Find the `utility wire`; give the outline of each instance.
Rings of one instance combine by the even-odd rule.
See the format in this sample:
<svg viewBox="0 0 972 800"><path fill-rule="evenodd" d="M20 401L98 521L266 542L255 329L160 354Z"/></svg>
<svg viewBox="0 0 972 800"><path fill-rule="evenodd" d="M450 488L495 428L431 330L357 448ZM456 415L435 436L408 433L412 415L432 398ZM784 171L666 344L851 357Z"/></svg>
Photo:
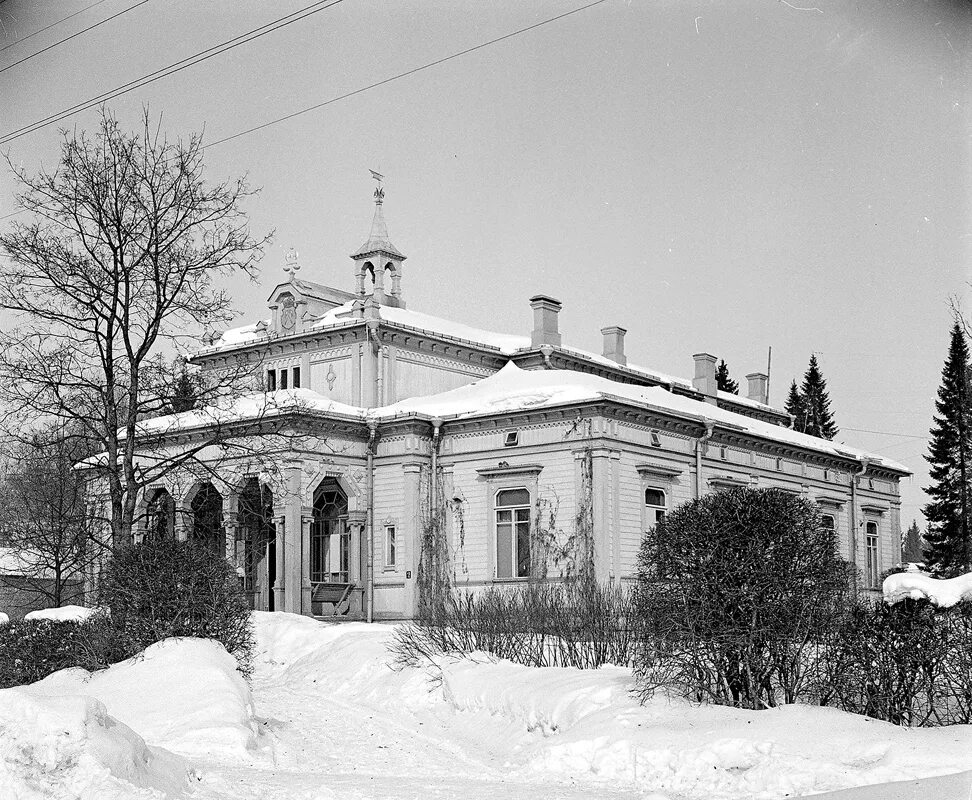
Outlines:
<svg viewBox="0 0 972 800"><path fill-rule="evenodd" d="M11 47L12 47L52 28L106 1L107 0L97 0L97 1L61 19L10 43L0 49L0 53Z"/></svg>
<svg viewBox="0 0 972 800"><path fill-rule="evenodd" d="M595 1L504 35L414 68L300 110L212 142L205 145L203 149L216 146L277 124L309 112L340 101L455 59L557 21L606 2L606 0L595 0ZM47 124L54 120L44 120L34 124L38 127L27 126L19 131L15 131L0 138L0 144L4 144ZM0 221L20 214L23 210L18 210L0 217ZM333 0L330 4L321 8L316 8L314 14L318 10L322 10L343 1ZM65 117L77 111L71 110ZM305 9L294 13L302 13Z"/></svg>
<svg viewBox="0 0 972 800"><path fill-rule="evenodd" d="M504 35L411 69L302 109L212 142L203 148L213 147L269 127L362 93L423 71L541 27L601 4L607 0L595 0L595 1ZM1 145L6 140L0 140Z"/></svg>
<svg viewBox="0 0 972 800"><path fill-rule="evenodd" d="M909 438L926 440L929 437L901 433L897 432L885 431L878 430L853 428L841 426L841 430L893 436L905 438Z"/></svg>
<svg viewBox="0 0 972 800"><path fill-rule="evenodd" d="M7 66L0 69L0 74L21 64L56 47L108 22L150 1L148 0L140 0L140 1L108 17L56 42L30 54Z"/></svg>
<svg viewBox="0 0 972 800"><path fill-rule="evenodd" d="M232 38L129 82L16 130L7 133L0 137L0 144L5 144L80 112L194 65L298 21L343 2L343 0L320 0L303 8Z"/></svg>

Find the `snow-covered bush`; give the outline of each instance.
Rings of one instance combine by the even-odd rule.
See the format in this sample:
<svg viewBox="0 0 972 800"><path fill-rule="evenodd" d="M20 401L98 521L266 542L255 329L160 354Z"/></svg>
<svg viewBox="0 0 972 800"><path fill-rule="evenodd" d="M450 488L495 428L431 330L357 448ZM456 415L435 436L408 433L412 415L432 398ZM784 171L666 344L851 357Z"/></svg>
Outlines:
<svg viewBox="0 0 972 800"><path fill-rule="evenodd" d="M601 585L592 580L577 579L559 583L538 582L507 589L491 588L479 593L454 592L435 615L428 614L420 621L398 627L392 648L399 663L413 665L425 658L444 653L464 653L484 651L526 666L567 666L581 668L596 668L606 664L629 665L633 660L636 644L640 636L630 588Z"/></svg>
<svg viewBox="0 0 972 800"><path fill-rule="evenodd" d="M59 670L74 667L96 670L123 659L127 656L114 634L109 620L99 613L83 621L57 621L46 619L13 622L0 627L0 689L31 683Z"/></svg>
<svg viewBox="0 0 972 800"><path fill-rule="evenodd" d="M115 552L102 573L98 601L110 611L112 625L126 648L133 654L165 638L181 636L209 638L219 641L237 660L243 673L249 675L253 643L249 607L235 570L219 552L194 542L153 539Z"/></svg>
<svg viewBox="0 0 972 800"><path fill-rule="evenodd" d="M833 630L846 613L851 569L838 555L836 533L822 526L816 505L782 490L740 488L711 494L681 506L645 535L639 557L638 609L648 628L648 639L636 667L644 697L663 685L693 700L756 709L818 696L823 635Z"/></svg>

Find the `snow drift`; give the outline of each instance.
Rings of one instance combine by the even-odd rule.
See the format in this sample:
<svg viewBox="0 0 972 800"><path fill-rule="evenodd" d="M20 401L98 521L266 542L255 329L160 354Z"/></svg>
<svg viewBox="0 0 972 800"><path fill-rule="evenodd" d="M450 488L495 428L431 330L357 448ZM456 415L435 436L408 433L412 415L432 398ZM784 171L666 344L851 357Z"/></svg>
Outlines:
<svg viewBox="0 0 972 800"><path fill-rule="evenodd" d="M182 758L163 749L150 746L133 730L108 714L103 703L86 696L44 696L19 689L7 689L0 693L0 795L18 800L49 800L53 798L89 798L100 800L124 800L140 796L157 797L156 791L176 795L186 787L188 767Z"/></svg>
<svg viewBox="0 0 972 800"><path fill-rule="evenodd" d="M947 608L965 600L972 600L972 573L949 579L938 579L922 573L910 571L890 575L883 581L883 592L885 601L890 604L898 603L906 599L926 599L935 606Z"/></svg>

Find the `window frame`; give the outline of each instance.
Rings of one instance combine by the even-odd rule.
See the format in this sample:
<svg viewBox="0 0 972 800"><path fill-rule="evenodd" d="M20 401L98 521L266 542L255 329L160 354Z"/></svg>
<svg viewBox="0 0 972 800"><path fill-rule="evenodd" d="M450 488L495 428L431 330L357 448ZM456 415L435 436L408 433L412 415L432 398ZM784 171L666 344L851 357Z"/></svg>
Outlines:
<svg viewBox="0 0 972 800"><path fill-rule="evenodd" d="M865 575L868 588L879 588L881 571L880 564L880 528L878 522L874 520L865 520Z"/></svg>
<svg viewBox="0 0 972 800"><path fill-rule="evenodd" d="M532 576L532 555L530 551L532 543L534 495L527 486L523 485L496 487L492 494L492 507L493 511L492 530L494 565L494 578L498 580L529 580ZM509 575L500 575L500 545L501 539L500 528L501 524L510 528ZM522 491L526 493L527 499L525 503L507 504L500 504L500 495L504 493ZM521 537L524 524L526 537L525 574L521 574L521 569L524 563L524 557L520 550L522 544ZM500 514L509 514L509 520L501 523Z"/></svg>
<svg viewBox="0 0 972 800"><path fill-rule="evenodd" d="M394 524L386 524L384 527L384 569L390 571L397 570L397 526Z"/></svg>
<svg viewBox="0 0 972 800"><path fill-rule="evenodd" d="M267 391L277 391L277 376L276 369L272 368L267 370Z"/></svg>
<svg viewBox="0 0 972 800"><path fill-rule="evenodd" d="M642 495L644 502L644 518L647 524L646 530L655 527L667 517L669 510L669 489L665 488L653 484L644 486ZM664 501L661 505L648 502L648 493L653 491L660 492Z"/></svg>
<svg viewBox="0 0 972 800"><path fill-rule="evenodd" d="M291 384L292 388L301 388L301 370L300 366L295 366L291 368Z"/></svg>

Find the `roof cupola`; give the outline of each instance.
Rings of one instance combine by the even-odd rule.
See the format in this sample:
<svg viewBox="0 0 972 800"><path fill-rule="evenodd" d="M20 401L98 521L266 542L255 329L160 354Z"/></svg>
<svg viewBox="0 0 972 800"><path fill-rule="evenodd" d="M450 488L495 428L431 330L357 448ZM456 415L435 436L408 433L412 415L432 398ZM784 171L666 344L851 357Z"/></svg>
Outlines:
<svg viewBox="0 0 972 800"><path fill-rule="evenodd" d="M405 308L405 304L402 296L401 285L402 262L407 258L390 240L383 212L384 189L381 183L383 176L373 171L372 175L379 184L374 192L375 210L369 237L365 243L351 256L355 263L356 292L360 296L370 294L381 304Z"/></svg>

